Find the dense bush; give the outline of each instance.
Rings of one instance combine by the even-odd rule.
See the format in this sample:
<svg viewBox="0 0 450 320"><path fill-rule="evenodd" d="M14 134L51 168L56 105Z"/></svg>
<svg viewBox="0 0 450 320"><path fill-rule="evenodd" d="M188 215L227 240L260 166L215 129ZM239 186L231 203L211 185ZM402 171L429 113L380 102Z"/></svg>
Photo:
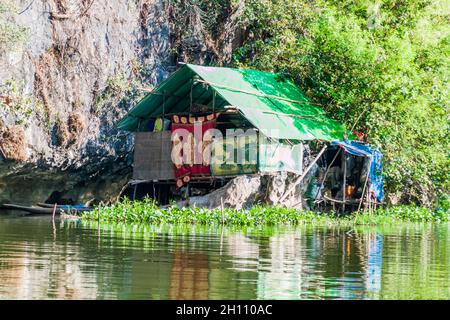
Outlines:
<svg viewBox="0 0 450 320"><path fill-rule="evenodd" d="M305 90L308 95L321 104L331 116L365 134L369 142L380 147L385 155L385 173L389 197L394 203L396 198L402 201L431 205L439 194L449 194L449 114L448 110L449 94L448 90L450 39L450 29L448 17L449 5L447 1L407 0L388 0L384 1L352 0L248 0L244 19L249 35L245 45L235 53L235 65L286 73Z"/></svg>

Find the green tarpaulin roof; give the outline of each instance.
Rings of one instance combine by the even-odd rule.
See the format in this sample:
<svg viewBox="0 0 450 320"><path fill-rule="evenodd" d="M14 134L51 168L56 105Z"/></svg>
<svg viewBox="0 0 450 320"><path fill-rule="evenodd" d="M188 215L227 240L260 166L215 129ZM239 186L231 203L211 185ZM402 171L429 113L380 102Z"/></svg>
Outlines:
<svg viewBox="0 0 450 320"><path fill-rule="evenodd" d="M277 74L248 69L243 69L208 67L186 64L174 73L151 93L142 99L118 124L119 129L131 131L137 130L141 120L168 114L189 112L192 103L204 105L213 106L213 92L217 93L214 105L215 110L220 110L227 106L235 106L243 116L266 136L281 139L304 140L342 140L345 132L350 135L342 124L325 116L323 109L311 103L298 87L289 80Z"/></svg>

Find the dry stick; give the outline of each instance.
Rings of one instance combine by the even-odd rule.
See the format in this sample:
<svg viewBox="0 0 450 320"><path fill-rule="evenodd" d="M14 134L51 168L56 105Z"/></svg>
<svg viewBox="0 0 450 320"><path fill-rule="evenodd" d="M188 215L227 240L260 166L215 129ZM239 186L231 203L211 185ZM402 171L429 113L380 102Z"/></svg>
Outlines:
<svg viewBox="0 0 450 320"><path fill-rule="evenodd" d="M370 202L369 193L367 190L367 195L366 199L367 209L370 216L370 209L371 211L370 206Z"/></svg>
<svg viewBox="0 0 450 320"><path fill-rule="evenodd" d="M327 195L322 196L325 197L323 198L331 202L336 203L342 204L345 202L342 200L335 199L325 196Z"/></svg>
<svg viewBox="0 0 450 320"><path fill-rule="evenodd" d="M221 211L222 221L222 225L224 225L224 210L223 197L221 197Z"/></svg>
<svg viewBox="0 0 450 320"><path fill-rule="evenodd" d="M85 10L77 16L75 13L66 14L62 14L53 12L50 12L51 17L54 18L63 20L68 19L80 18L81 17L87 14L87 13L91 7L95 0L92 0Z"/></svg>
<svg viewBox="0 0 450 320"><path fill-rule="evenodd" d="M88 12L95 1L96 0L92 0L90 3L85 9L79 16L80 17L81 17L87 14L87 12Z"/></svg>
<svg viewBox="0 0 450 320"><path fill-rule="evenodd" d="M97 223L98 234L97 237L98 237L97 242L99 248L100 246L100 237L101 233L100 228L100 216L101 206L103 202L101 201L100 201L98 206Z"/></svg>
<svg viewBox="0 0 450 320"><path fill-rule="evenodd" d="M363 110L355 121L350 131L353 132L353 131L356 126L358 122L362 116L367 110L367 108Z"/></svg>
<svg viewBox="0 0 450 320"><path fill-rule="evenodd" d="M286 199L287 197L296 187L304 178L309 171L310 171L313 166L320 158L326 149L327 147L325 144L316 157L302 174L291 186L285 194L280 198L278 202L280 203Z"/></svg>
<svg viewBox="0 0 450 320"><path fill-rule="evenodd" d="M55 221L55 217L57 206L56 202L54 205L52 217L52 221L53 233L53 238L55 242L56 239L56 230Z"/></svg>
<svg viewBox="0 0 450 320"><path fill-rule="evenodd" d="M20 15L22 14L29 9L34 2L36 0L32 0L25 9L24 9L18 13L16 14Z"/></svg>
<svg viewBox="0 0 450 320"><path fill-rule="evenodd" d="M222 224L221 230L220 245L220 253L219 251L220 256L222 256L223 248L223 241L224 229Z"/></svg>
<svg viewBox="0 0 450 320"><path fill-rule="evenodd" d="M6 160L7 158L2 146L0 144L0 152L3 158Z"/></svg>
<svg viewBox="0 0 450 320"><path fill-rule="evenodd" d="M52 215L52 219L54 222L57 206L57 205L55 202Z"/></svg>

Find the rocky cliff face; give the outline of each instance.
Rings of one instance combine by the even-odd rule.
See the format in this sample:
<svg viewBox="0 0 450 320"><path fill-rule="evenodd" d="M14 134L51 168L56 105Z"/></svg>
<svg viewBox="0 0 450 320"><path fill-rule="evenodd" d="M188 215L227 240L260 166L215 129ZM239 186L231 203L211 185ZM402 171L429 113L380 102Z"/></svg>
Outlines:
<svg viewBox="0 0 450 320"><path fill-rule="evenodd" d="M237 30L235 21L242 9L242 2L229 9L220 21L220 32L212 35L203 28L201 10L187 1L139 0L9 0L7 9L0 7L0 23L15 28L10 40L7 34L0 35L0 203L9 202L33 203L49 200L70 199L76 202L111 200L118 194L130 177L133 140L130 134L116 131L115 125L144 93L139 88L152 88L176 68L177 59L197 63L214 62L219 64L230 59L233 47L238 45L243 34ZM23 40L11 45L15 38L19 31L24 33Z"/></svg>

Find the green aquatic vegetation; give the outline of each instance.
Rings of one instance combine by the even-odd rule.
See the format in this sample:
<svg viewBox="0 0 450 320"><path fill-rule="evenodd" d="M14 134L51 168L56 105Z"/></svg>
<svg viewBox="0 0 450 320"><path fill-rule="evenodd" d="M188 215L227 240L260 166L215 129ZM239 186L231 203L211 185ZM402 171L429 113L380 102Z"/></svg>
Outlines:
<svg viewBox="0 0 450 320"><path fill-rule="evenodd" d="M377 215L389 219L405 220L415 222L432 222L449 221L450 217L450 212L441 208L434 210L430 210L426 208L422 207L410 206L394 206L396 207L381 208L376 211Z"/></svg>
<svg viewBox="0 0 450 320"><path fill-rule="evenodd" d="M363 212L343 215L333 212L329 213L306 211L276 206L266 206L258 205L248 209L237 210L227 208L223 210L218 209L192 208L181 208L173 206L165 208L160 208L155 201L149 198L139 201L132 201L126 198L120 202L109 206L97 207L92 211L83 213L82 218L86 220L97 220L105 222L154 224L218 224L242 226L273 225L292 225L312 223L318 225L381 225L405 222L443 222L450 221L450 211L446 209L431 210L423 207L401 206L377 209L374 213Z"/></svg>

